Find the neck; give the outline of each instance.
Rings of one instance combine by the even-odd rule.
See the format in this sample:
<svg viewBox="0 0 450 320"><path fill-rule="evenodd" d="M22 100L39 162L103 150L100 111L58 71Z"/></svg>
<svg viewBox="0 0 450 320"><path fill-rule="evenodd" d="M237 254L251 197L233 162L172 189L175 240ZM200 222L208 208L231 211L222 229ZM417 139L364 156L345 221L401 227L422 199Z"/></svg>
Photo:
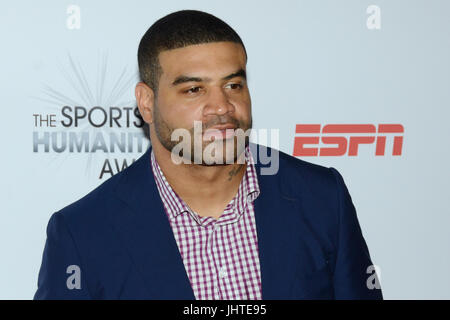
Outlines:
<svg viewBox="0 0 450 320"><path fill-rule="evenodd" d="M196 164L176 164L172 161L171 152L166 149L157 141L152 140L152 146L155 158L165 177L174 191L195 211L201 215L202 211L211 216L218 216L222 211L228 202L236 195L241 181L246 171L247 163L241 164L237 163L220 165L213 165L209 166Z"/></svg>

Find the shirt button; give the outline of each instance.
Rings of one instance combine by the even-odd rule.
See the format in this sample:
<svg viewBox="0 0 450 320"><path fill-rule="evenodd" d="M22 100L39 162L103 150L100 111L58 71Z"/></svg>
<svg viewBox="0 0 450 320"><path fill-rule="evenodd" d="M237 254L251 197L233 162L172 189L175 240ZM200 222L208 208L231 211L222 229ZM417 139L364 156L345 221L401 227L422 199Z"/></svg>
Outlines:
<svg viewBox="0 0 450 320"><path fill-rule="evenodd" d="M226 278L228 274L225 268L223 267L222 266L219 270L219 277L222 278Z"/></svg>
<svg viewBox="0 0 450 320"><path fill-rule="evenodd" d="M216 300L220 300L219 290L217 286L214 286L214 292L215 290L214 295L214 299Z"/></svg>

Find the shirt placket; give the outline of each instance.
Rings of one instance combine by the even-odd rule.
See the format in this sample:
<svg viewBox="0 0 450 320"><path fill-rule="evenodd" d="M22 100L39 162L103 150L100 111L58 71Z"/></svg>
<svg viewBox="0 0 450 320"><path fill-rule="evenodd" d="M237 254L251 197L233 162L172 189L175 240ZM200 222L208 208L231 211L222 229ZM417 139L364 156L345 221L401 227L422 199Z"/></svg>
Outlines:
<svg viewBox="0 0 450 320"><path fill-rule="evenodd" d="M214 281L214 299L217 300L229 299L229 293L226 289L226 284L224 283L228 280L229 272L226 257L226 250L229 244L223 242L227 239L223 237L220 238L221 244L218 240L219 234L220 229L225 227L228 225L236 222L234 217L231 221L223 222L222 220L229 220L229 215L233 214L234 207L231 208L227 208L225 211L227 217L225 218L222 216L214 225L211 232L212 245L211 258L212 258L214 274L213 273Z"/></svg>
<svg viewBox="0 0 450 320"><path fill-rule="evenodd" d="M212 285L211 300L219 300L221 296L217 280L217 270L215 261L216 259L216 255L217 247L215 239L217 224L213 223L206 226L205 227L207 231L207 253L208 257L207 261L209 266Z"/></svg>

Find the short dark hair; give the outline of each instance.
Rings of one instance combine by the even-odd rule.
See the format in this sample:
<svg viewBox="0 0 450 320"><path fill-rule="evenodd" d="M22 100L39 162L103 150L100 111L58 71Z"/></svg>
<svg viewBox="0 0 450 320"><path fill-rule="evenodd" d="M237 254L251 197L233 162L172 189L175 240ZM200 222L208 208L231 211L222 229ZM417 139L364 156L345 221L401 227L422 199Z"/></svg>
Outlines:
<svg viewBox="0 0 450 320"><path fill-rule="evenodd" d="M208 13L195 10L181 10L165 16L154 23L147 31L141 39L138 50L138 61L140 78L145 83L153 90L156 96L158 89L158 84L162 71L158 56L161 51L169 50L197 44L224 41L230 41L242 45L247 59L247 53L244 45L238 34L226 23L220 19Z"/></svg>

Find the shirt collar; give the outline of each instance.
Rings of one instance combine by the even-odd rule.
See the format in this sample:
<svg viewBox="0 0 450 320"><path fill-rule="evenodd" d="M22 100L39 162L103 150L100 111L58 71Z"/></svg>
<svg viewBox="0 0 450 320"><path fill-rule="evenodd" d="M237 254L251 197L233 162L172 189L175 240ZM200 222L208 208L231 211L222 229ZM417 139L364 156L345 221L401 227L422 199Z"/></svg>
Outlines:
<svg viewBox="0 0 450 320"><path fill-rule="evenodd" d="M246 172L243 177L239 186L238 192L231 202L234 206L238 214L241 215L249 202L253 202L259 195L260 193L254 160L249 147L247 146L245 150ZM162 200L165 206L170 219L176 218L176 217L184 212L192 212L188 206L178 195L172 188L166 179L154 155L153 150L151 150L151 165L156 184Z"/></svg>

